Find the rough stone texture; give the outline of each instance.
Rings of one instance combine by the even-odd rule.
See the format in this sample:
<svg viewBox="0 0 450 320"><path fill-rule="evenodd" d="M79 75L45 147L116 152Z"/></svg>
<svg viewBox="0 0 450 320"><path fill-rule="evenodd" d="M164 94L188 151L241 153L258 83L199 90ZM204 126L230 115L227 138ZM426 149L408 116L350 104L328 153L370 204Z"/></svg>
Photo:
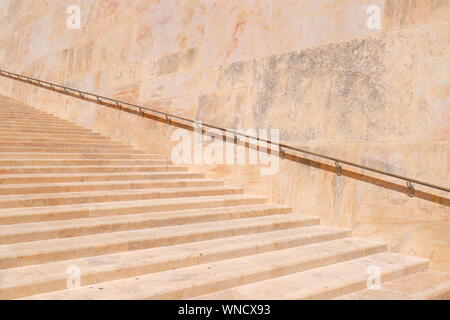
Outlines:
<svg viewBox="0 0 450 320"><path fill-rule="evenodd" d="M0 2L0 68L133 102L230 128L278 128L285 142L447 187L449 179L449 124L450 2L445 0L329 0L215 1L209 0L60 1L5 0ZM401 193L305 165L283 160L278 175L268 177L260 176L257 166L209 166L209 176L222 178L237 185L246 185L250 191L269 196L271 200L292 205L298 212L320 216L323 223L351 228L356 235L387 242L392 250L431 259L431 267L446 271L450 271L449 207L418 198L410 199ZM138 147L169 156L173 128L150 120L1 78L0 92ZM66 28L66 7L71 4L80 4L83 23L79 31ZM382 30L368 30L366 8L371 5L379 5L382 15ZM449 195L421 188L444 197Z"/></svg>

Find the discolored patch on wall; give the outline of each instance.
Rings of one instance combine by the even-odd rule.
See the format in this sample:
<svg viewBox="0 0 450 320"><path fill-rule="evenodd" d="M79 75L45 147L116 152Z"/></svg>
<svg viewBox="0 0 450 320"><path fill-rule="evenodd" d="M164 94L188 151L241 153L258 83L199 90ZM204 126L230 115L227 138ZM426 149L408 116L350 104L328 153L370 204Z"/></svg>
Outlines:
<svg viewBox="0 0 450 320"><path fill-rule="evenodd" d="M196 115L196 120L230 129L249 129L243 127L244 121L245 108L247 104L248 93L247 88L239 88L237 89L232 89L225 91L208 94L199 95L198 100L198 109ZM225 113L222 111L224 110L228 111Z"/></svg>
<svg viewBox="0 0 450 320"><path fill-rule="evenodd" d="M191 48L191 49L163 56L156 61L156 72L157 76L163 75L180 71L184 71L195 67L198 62L199 56L199 48Z"/></svg>
<svg viewBox="0 0 450 320"><path fill-rule="evenodd" d="M267 125L286 128L287 138L305 141L309 140L312 132L319 139L325 139L332 136L340 136L351 139L369 139L370 135L367 129L373 114L385 110L386 106L385 74L386 70L384 61L386 54L386 47L384 41L379 39L365 39L304 50L257 60L254 69L252 90L255 97L251 106L255 123L259 126ZM327 125L318 132L317 127L310 126L318 119L327 121ZM299 131L297 126L300 122L304 126Z"/></svg>
<svg viewBox="0 0 450 320"><path fill-rule="evenodd" d="M241 87L248 86L251 78L252 64L253 66L254 61L250 61L248 62L244 61L240 61L226 65L221 65L218 71L217 88L222 89L237 88Z"/></svg>
<svg viewBox="0 0 450 320"><path fill-rule="evenodd" d="M267 58L258 59L253 68L253 73L252 75L253 81L251 89L253 94L255 95L255 100L251 107L256 126L259 128L263 128L267 122L267 114L270 108L276 107L274 103L276 94L281 92L284 87L282 83L283 67L283 56L275 55Z"/></svg>

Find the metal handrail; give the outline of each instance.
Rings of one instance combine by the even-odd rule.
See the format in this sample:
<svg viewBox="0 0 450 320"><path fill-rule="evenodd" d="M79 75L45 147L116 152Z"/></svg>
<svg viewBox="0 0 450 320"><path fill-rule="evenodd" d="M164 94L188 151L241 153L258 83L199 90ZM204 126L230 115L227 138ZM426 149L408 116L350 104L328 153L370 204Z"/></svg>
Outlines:
<svg viewBox="0 0 450 320"><path fill-rule="evenodd" d="M381 170L365 166L355 163L326 155L317 153L278 142L272 142L271 140L263 139L239 132L208 124L202 122L201 126L221 131L223 137L228 137L228 134L232 134L235 140L238 136L264 143L272 146L276 146L280 157L284 158L285 150L291 150L334 162L336 167L336 173L342 176L342 171L341 164L343 164L365 170L402 180L406 182L409 197L414 197L414 190L413 183L443 191L450 192L449 188L443 187L419 180L410 178ZM68 87L56 84L30 77L6 71L0 69L0 75L16 80L27 82L30 84L51 90L61 89L63 94L70 95L76 93L83 100L89 96L101 104L109 102L118 107L127 106L138 109L141 114L145 114L143 110L151 112L166 119L169 122L174 119L194 124L194 128L198 128L199 122L191 119L146 107L115 99L110 98Z"/></svg>

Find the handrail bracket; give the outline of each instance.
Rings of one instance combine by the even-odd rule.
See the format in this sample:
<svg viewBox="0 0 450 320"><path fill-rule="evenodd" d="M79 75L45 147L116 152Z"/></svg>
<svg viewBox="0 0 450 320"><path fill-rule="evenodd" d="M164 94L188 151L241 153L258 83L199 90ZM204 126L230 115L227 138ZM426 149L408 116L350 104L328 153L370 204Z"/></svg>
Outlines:
<svg viewBox="0 0 450 320"><path fill-rule="evenodd" d="M407 185L408 191L407 193L408 197L414 197L414 191L415 191L414 187L410 181L407 181Z"/></svg>
<svg viewBox="0 0 450 320"><path fill-rule="evenodd" d="M336 161L335 164L336 168L336 172L337 176L342 176L342 168L338 161Z"/></svg>

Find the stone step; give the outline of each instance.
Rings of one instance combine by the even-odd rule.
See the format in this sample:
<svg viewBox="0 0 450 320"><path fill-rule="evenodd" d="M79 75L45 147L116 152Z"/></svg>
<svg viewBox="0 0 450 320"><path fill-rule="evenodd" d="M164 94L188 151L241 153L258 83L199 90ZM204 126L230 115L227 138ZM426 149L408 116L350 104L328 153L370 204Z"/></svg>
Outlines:
<svg viewBox="0 0 450 320"><path fill-rule="evenodd" d="M0 166L0 174L25 174L48 173L89 173L112 172L185 172L188 170L188 166L170 165L138 166L118 166L104 165L102 166L11 166L13 167Z"/></svg>
<svg viewBox="0 0 450 320"><path fill-rule="evenodd" d="M0 110L0 115L10 115L10 114L18 116L31 117L29 118L42 116L43 117L52 117L58 119L57 117L41 110L39 110L35 108L27 107L29 108L24 108L18 105L15 106L10 108L6 106L0 101L1 105Z"/></svg>
<svg viewBox="0 0 450 320"><path fill-rule="evenodd" d="M273 300L282 299L290 300L305 299L329 299L346 294L367 288L369 278L370 268L379 268L382 281L390 281L426 269L428 265L428 261L420 258L412 257L390 252L385 252L362 258L356 259L302 272L297 272L293 274L232 288L218 292L195 297L197 299L205 299L209 300L224 299L269 299ZM85 299L89 297L86 294Z"/></svg>
<svg viewBox="0 0 450 320"><path fill-rule="evenodd" d="M9 225L0 226L0 244L4 244L72 237L129 230L134 230L167 226L237 219L292 213L292 209L286 206L267 204L258 204L254 205L247 205L228 207L219 207L188 210L170 211L135 214L120 216L113 216L90 218L32 223Z"/></svg>
<svg viewBox="0 0 450 320"><path fill-rule="evenodd" d="M185 225L171 226L128 231L122 231L69 238L46 240L0 245L0 269L4 269L45 263L112 253L122 252L194 242L254 233L259 233L317 224L318 219L295 214L282 214L284 215L267 216L251 218L200 223Z"/></svg>
<svg viewBox="0 0 450 320"><path fill-rule="evenodd" d="M57 118L51 115L38 114L34 113L24 112L0 112L0 119L4 119L9 120L9 119L16 120L16 119L21 120L27 120L31 121L35 120L48 121L53 121L62 120L59 118Z"/></svg>
<svg viewBox="0 0 450 320"><path fill-rule="evenodd" d="M29 113L33 112L43 114L48 114L48 113L42 110L22 103L18 102L13 99L7 97L5 98L9 100L7 101L1 101L2 103L0 111L9 111L7 110L15 111L17 110L26 111Z"/></svg>
<svg viewBox="0 0 450 320"><path fill-rule="evenodd" d="M210 187L223 185L223 181L211 179L172 179L156 180L124 181L103 182L61 183L49 183L27 184L0 184L0 195L22 195L31 194L52 193L73 192L94 191L117 190L147 189L154 188L174 188L197 187Z"/></svg>
<svg viewBox="0 0 450 320"><path fill-rule="evenodd" d="M61 119L51 115L40 114L25 112L2 112L0 109L0 119L4 119L9 120L9 119L16 120L27 120L31 121L35 120L46 121L44 120L52 121L63 120Z"/></svg>
<svg viewBox="0 0 450 320"><path fill-rule="evenodd" d="M126 172L119 172L115 173L110 173L62 174L23 174L9 175L5 174L0 176L0 184L21 184L38 183L71 182L108 181L140 180L163 179L201 178L204 178L204 174L200 173L184 172L146 172L142 173Z"/></svg>
<svg viewBox="0 0 450 320"><path fill-rule="evenodd" d="M87 135L92 136L96 134L93 131L85 129L73 128L54 128L46 126L39 127L37 126L32 127L22 126L10 126L0 125L1 132L18 132L18 133L22 132L26 133L31 132L42 133L53 134L51 133L62 134L68 134Z"/></svg>
<svg viewBox="0 0 450 320"><path fill-rule="evenodd" d="M71 122L59 120L58 119L32 120L16 119L18 120L8 119L0 119L0 127L25 128L31 127L42 128L67 129L68 128L76 130L80 130L84 131L91 132L91 130L83 127Z"/></svg>
<svg viewBox="0 0 450 320"><path fill-rule="evenodd" d="M114 145L124 145L119 142L98 139L80 138L70 138L62 139L64 138L43 137L34 137L30 136L26 137L6 136L0 136L0 144L8 143L12 144L13 143L53 143L66 144L70 143L81 144L91 144Z"/></svg>
<svg viewBox="0 0 450 320"><path fill-rule="evenodd" d="M233 187L226 187L222 186L220 187L168 189L119 190L114 192L112 191L91 191L81 192L61 193L53 194L53 193L34 195L6 195L0 196L0 209L12 208L33 207L62 205L77 204L85 204L103 202L113 202L137 200L164 199L193 197L222 195L243 194L243 188Z"/></svg>
<svg viewBox="0 0 450 320"><path fill-rule="evenodd" d="M56 117L53 115L46 113L34 112L31 110L25 111L21 111L17 112L18 110L13 111L12 109L11 111L5 110L0 110L0 119L3 117L20 117L17 119L23 121L23 120L32 121L39 120L39 118L51 118L55 121L65 122L69 123L73 123L71 121Z"/></svg>
<svg viewBox="0 0 450 320"><path fill-rule="evenodd" d="M336 300L422 300L431 300L433 299L446 300L450 299L450 274L445 272L428 270L419 272L391 281L381 283L379 288L366 289L349 294L337 297Z"/></svg>
<svg viewBox="0 0 450 320"><path fill-rule="evenodd" d="M70 149L79 148L91 148L95 149L97 148L101 149L132 150L132 147L123 145L117 143L99 142L85 142L77 143L72 141L70 142L66 142L62 141L58 142L54 141L44 142L33 142L23 141L25 142L12 141L4 142L0 141L0 149L3 147L26 147L53 148L66 148Z"/></svg>
<svg viewBox="0 0 450 320"><path fill-rule="evenodd" d="M67 124L56 124L49 120L48 123L43 124L37 123L17 123L15 124L10 122L0 121L0 126L3 130L11 129L15 130L19 129L33 129L38 130L42 129L46 130L49 129L57 131L74 132L91 133L93 131L69 123Z"/></svg>
<svg viewBox="0 0 450 320"><path fill-rule="evenodd" d="M172 211L203 208L222 207L241 205L246 205L261 204L266 202L265 198L260 196L244 195L231 195L166 199L143 200L112 202L105 202L93 204L81 204L46 206L26 208L0 209L0 225L8 225L12 224L62 220L108 216L133 214L163 211Z"/></svg>
<svg viewBox="0 0 450 320"><path fill-rule="evenodd" d="M15 134L19 136L19 135L24 134L32 134L51 135L55 134L56 135L61 135L84 136L88 136L92 137L96 136L100 136L100 134L92 131L82 132L71 132L70 130L62 131L55 130L49 129L32 129L28 128L22 129L15 129L11 128L5 129L7 128L0 127L0 135L8 134Z"/></svg>
<svg viewBox="0 0 450 320"><path fill-rule="evenodd" d="M112 148L96 148L69 146L71 147L50 147L52 146L44 147L8 147L0 146L0 158L2 153L31 152L39 152L62 153L95 153L117 153L124 152L130 154L144 154L145 152L141 150L137 150L129 148L118 148L120 147Z"/></svg>
<svg viewBox="0 0 450 320"><path fill-rule="evenodd" d="M25 139L30 138L40 138L63 139L89 139L101 141L111 141L111 139L107 137L102 136L98 134L94 134L90 135L84 134L79 135L77 134L63 134L31 133L26 133L8 132L2 131L0 126L0 136L3 138L11 138L16 137Z"/></svg>
<svg viewBox="0 0 450 320"><path fill-rule="evenodd" d="M241 257L170 270L147 274L139 276L99 283L78 288L64 290L28 297L30 299L78 299L82 297L89 300L102 299L184 299L258 281L268 279L323 266L342 261L353 259L380 252L385 250L385 246L359 239L345 238L302 246Z"/></svg>
<svg viewBox="0 0 450 320"><path fill-rule="evenodd" d="M77 266L81 271L81 285L85 286L96 283L115 280L128 277L134 277L146 274L228 259L252 255L306 245L314 243L339 239L347 236L349 231L335 228L319 226L310 226L287 229L283 230L229 237L225 239L216 239L190 243L96 256L10 269L0 270L0 299L12 299L54 291L67 289L68 269L72 266Z"/></svg>
<svg viewBox="0 0 450 320"><path fill-rule="evenodd" d="M160 165L171 164L171 161L167 160L147 159L129 159L129 155L124 154L125 159L118 156L112 159L101 159L104 156L111 156L111 154L103 154L101 155L91 154L91 157L85 157L84 153L81 159L64 159L65 155L62 153L60 159L26 159L22 160L16 159L9 159L0 157L0 166L72 166L95 165L136 165L140 166L145 165ZM100 155L100 159L96 158Z"/></svg>
<svg viewBox="0 0 450 320"><path fill-rule="evenodd" d="M10 159L8 160L19 159L38 159L53 159L57 160L66 159L78 160L97 159L110 159L114 160L127 159L152 159L162 161L159 155L155 154L127 154L122 152L120 153L103 154L81 153L30 153L24 152L20 153L2 153L2 160Z"/></svg>
<svg viewBox="0 0 450 320"><path fill-rule="evenodd" d="M60 119L20 119L2 118L0 115L0 125L4 124L7 125L26 125L24 126L35 125L44 126L46 125L63 127L65 126L69 126L86 129L83 127L68 121Z"/></svg>

